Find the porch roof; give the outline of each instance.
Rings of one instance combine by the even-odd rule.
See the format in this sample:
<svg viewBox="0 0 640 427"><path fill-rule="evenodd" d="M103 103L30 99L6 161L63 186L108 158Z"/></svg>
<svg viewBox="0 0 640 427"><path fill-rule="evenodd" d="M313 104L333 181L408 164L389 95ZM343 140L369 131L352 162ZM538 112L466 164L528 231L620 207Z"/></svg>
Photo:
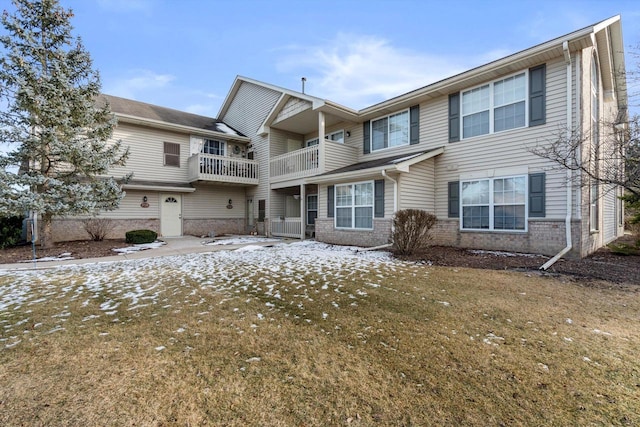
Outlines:
<svg viewBox="0 0 640 427"><path fill-rule="evenodd" d="M357 163L324 173L308 179L307 182L312 183L317 183L330 182L348 178L354 178L369 175L383 171L408 172L410 166L441 154L444 152L444 147L438 147L428 150L424 150L411 153L399 154L394 156Z"/></svg>

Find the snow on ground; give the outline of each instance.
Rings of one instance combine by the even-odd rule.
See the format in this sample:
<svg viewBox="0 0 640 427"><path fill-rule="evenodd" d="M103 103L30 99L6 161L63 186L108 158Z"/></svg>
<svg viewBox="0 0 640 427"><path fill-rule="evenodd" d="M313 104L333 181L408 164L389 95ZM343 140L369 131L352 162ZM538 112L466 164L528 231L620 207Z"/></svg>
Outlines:
<svg viewBox="0 0 640 427"><path fill-rule="evenodd" d="M249 244L253 243L274 242L281 242L281 239L268 238L255 236L243 236L239 237L221 238L217 240L204 243L206 246L225 245L230 245Z"/></svg>
<svg viewBox="0 0 640 427"><path fill-rule="evenodd" d="M66 321L74 314L68 304L74 302L82 317L81 324L130 321L146 307L154 307L151 317L166 311L180 310L182 306L202 306L202 313L208 313L212 293L221 296L220 304L233 304L234 311L257 320L251 328L259 328L260 323L271 318L270 312L278 311L309 323L322 320L308 318L304 307L321 298L331 304L332 310L343 310L358 306L358 302L368 297L367 289L385 287L403 263L393 260L387 252L361 251L356 247L335 246L309 241L287 244L278 242L271 247L248 245L238 250L63 266L42 270L0 271L0 349L13 347L34 331L36 324L47 323L47 333L58 333L67 329ZM49 304L57 309L56 314L48 319L32 319L32 307L39 304ZM246 313L242 303L258 298L265 310L260 313ZM357 284L353 292L345 289L344 282ZM325 319L332 317L330 311L321 316Z"/></svg>
<svg viewBox="0 0 640 427"><path fill-rule="evenodd" d="M65 252L66 253L62 253L57 256L50 256L38 258L36 260L37 262L50 261L55 261L70 260L74 259L74 258L71 253ZM29 263L34 262L33 259L28 259L30 260L24 260L18 262L20 263Z"/></svg>
<svg viewBox="0 0 640 427"><path fill-rule="evenodd" d="M166 244L166 242L156 241L152 243L141 244L137 244L132 246L121 248L115 248L111 250L116 252L120 255L124 255L141 251L145 250L158 248Z"/></svg>
<svg viewBox="0 0 640 427"><path fill-rule="evenodd" d="M520 256L533 258L542 257L546 258L546 256L538 254L516 253L500 251L478 250L469 250L467 251L474 254L483 255L491 255L503 257L516 257Z"/></svg>

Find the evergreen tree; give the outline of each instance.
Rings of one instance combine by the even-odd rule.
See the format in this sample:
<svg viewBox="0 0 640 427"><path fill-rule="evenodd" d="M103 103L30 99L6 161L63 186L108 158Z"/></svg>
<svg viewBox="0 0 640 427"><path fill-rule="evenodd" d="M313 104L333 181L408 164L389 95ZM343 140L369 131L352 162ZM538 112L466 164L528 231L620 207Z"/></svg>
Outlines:
<svg viewBox="0 0 640 427"><path fill-rule="evenodd" d="M4 48L0 62L0 143L7 145L7 151L0 153L0 216L21 215L29 211L40 214L40 243L44 248L53 244L51 223L55 216L94 214L101 210L114 210L124 196L120 186L113 177L107 176L110 167L124 164L129 152L122 149L120 142L109 142L116 122L108 104L98 105L100 82L98 73L92 69L92 62L80 39L72 36L72 11L63 9L56 0L13 0L15 13L4 12L2 16L4 34L0 35L0 42Z"/></svg>

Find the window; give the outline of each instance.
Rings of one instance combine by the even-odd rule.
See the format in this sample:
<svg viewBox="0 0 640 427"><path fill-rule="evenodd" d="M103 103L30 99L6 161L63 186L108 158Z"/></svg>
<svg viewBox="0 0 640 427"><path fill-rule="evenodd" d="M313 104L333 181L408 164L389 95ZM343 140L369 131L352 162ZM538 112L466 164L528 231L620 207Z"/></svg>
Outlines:
<svg viewBox="0 0 640 427"><path fill-rule="evenodd" d="M167 166L180 167L180 144L174 143L164 142L164 165Z"/></svg>
<svg viewBox="0 0 640 427"><path fill-rule="evenodd" d="M475 88L462 92L462 132L463 138L467 138L526 126L527 73L523 72L517 75L509 77Z"/></svg>
<svg viewBox="0 0 640 427"><path fill-rule="evenodd" d="M344 130L340 130L338 131L333 132L326 136L326 140L327 139L334 142L340 143L344 143Z"/></svg>
<svg viewBox="0 0 640 427"><path fill-rule="evenodd" d="M387 148L405 145L409 145L409 110L401 112L371 121L371 151L379 150Z"/></svg>
<svg viewBox="0 0 640 427"><path fill-rule="evenodd" d="M317 194L307 195L307 225L311 225L315 224L315 219L317 218L318 202L318 198Z"/></svg>
<svg viewBox="0 0 640 427"><path fill-rule="evenodd" d="M357 184L335 185L335 224L336 228L373 229L374 197L374 182L366 182Z"/></svg>
<svg viewBox="0 0 640 427"><path fill-rule="evenodd" d="M461 204L462 208L461 219L461 228L473 230L499 230L526 231L526 198L527 190L526 185L527 181L526 176L508 177L465 181L461 181Z"/></svg>
<svg viewBox="0 0 640 427"><path fill-rule="evenodd" d="M262 199L258 201L258 222L264 222L266 213L266 200Z"/></svg>
<svg viewBox="0 0 640 427"><path fill-rule="evenodd" d="M325 135L325 139L328 140L335 142L342 143L344 142L344 132L345 131L341 130L340 131L336 131ZM307 140L305 144L306 146L307 147L314 146L319 144L319 138L312 138L314 139Z"/></svg>
<svg viewBox="0 0 640 427"><path fill-rule="evenodd" d="M205 139L202 148L202 153L216 155L225 156L225 142L214 140L209 139Z"/></svg>
<svg viewBox="0 0 640 427"><path fill-rule="evenodd" d="M590 231L599 231L599 187L598 183L595 179L591 184L590 189Z"/></svg>

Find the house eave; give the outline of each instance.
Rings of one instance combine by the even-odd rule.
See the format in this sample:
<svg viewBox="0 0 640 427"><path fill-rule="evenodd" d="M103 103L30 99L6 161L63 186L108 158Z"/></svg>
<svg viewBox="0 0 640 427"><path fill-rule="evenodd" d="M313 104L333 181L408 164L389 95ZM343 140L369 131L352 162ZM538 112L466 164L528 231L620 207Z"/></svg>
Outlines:
<svg viewBox="0 0 640 427"><path fill-rule="evenodd" d="M119 113L114 113L116 116L119 122L151 127L158 129L173 131L184 133L194 134L213 137L230 141L249 143L252 140L248 137L209 130L183 125L145 118Z"/></svg>

